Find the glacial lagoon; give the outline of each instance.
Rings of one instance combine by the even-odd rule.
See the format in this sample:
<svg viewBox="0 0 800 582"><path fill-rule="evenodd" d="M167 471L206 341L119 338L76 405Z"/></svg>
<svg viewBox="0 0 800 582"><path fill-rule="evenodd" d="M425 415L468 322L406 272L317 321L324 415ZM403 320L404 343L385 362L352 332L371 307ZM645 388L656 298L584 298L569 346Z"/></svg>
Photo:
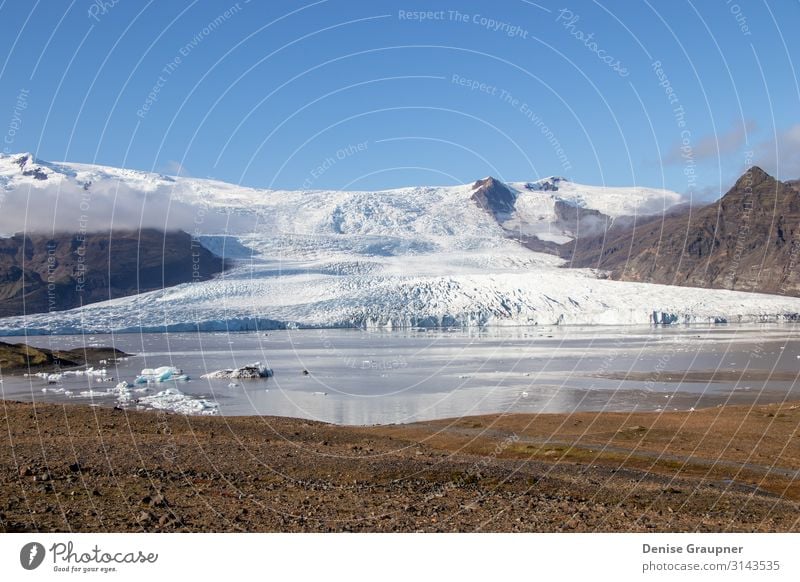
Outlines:
<svg viewBox="0 0 800 582"><path fill-rule="evenodd" d="M15 400L110 406L121 405L113 388L120 382L133 382L143 368L178 366L191 380L134 386L135 392L123 406L150 408L154 396L168 389L189 401L212 402L207 412L225 415L267 415L297 417L347 425L387 424L495 413L534 413L597 410L620 411L686 410L717 405L777 402L800 397L796 380L800 364L800 329L796 324L764 325L491 328L385 331L350 329L293 330L241 333L181 333L11 337L1 339L55 349L72 349L84 346L113 346L134 356L106 365L105 375L66 375L51 384L43 377L2 374L2 398ZM201 379L202 374L258 362L269 365L275 376L256 380ZM169 410L172 405L166 399L162 408Z"/></svg>

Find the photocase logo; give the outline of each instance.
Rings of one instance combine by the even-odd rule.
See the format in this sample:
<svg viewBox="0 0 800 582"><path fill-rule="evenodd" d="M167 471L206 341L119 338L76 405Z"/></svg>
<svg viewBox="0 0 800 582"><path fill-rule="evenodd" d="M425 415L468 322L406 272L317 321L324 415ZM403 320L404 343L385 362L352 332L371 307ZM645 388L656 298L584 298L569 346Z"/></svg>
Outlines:
<svg viewBox="0 0 800 582"><path fill-rule="evenodd" d="M23 546L20 552L20 562L23 568L27 570L33 570L40 566L45 557L45 549L43 545L37 542L30 542Z"/></svg>

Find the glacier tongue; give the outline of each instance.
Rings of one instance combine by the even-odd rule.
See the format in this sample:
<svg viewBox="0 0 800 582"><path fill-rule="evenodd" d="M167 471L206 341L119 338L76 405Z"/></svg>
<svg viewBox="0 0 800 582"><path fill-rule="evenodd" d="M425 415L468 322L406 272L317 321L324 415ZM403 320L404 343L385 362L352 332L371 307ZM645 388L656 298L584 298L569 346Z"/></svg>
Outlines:
<svg viewBox="0 0 800 582"><path fill-rule="evenodd" d="M796 298L604 280L591 270L563 269L561 259L526 249L512 239L495 217L473 201L474 186L422 187L371 192L258 190L219 182L68 163L51 164L35 161L47 179L27 171L19 156L0 157L0 187L8 193L73 185L76 191L85 188L96 198L116 192L120 183L149 201L165 197L197 212L188 216L201 243L236 262L237 266L217 278L90 305L70 311L0 319L0 334L135 331L245 330L296 327L375 327L509 325L625 324L780 321L798 317L800 300ZM607 217L658 212L683 200L679 194L657 189L589 187L555 178L537 188L513 183L515 207L509 219L519 229L561 243L569 234L555 230L555 204L562 203L598 211ZM209 220L212 213L253 219L249 221ZM64 196L59 205L81 204Z"/></svg>
<svg viewBox="0 0 800 582"><path fill-rule="evenodd" d="M440 255L385 261L383 268L361 269L344 265L295 265L277 269L272 265L241 267L217 279L90 305L71 311L0 320L1 334L36 333L56 333L124 331L231 331L307 327L379 327L383 328L449 326L692 323L780 321L795 318L800 311L800 299L717 290L708 290L596 279L590 271L565 270L546 264L489 268L490 259L482 270L465 260L459 263L443 262ZM392 272L393 266L406 272Z"/></svg>

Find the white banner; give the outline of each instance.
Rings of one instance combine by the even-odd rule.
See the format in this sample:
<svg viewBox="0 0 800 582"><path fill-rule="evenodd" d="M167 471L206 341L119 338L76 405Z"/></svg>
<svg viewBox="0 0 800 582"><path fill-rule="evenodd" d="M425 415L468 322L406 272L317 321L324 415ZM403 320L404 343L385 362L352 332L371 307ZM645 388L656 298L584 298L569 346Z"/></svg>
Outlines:
<svg viewBox="0 0 800 582"><path fill-rule="evenodd" d="M0 537L0 569L4 580L164 580L170 577L186 579L258 579L346 581L421 580L496 580L501 579L630 580L800 580L797 551L800 538L795 534L315 534L5 534Z"/></svg>

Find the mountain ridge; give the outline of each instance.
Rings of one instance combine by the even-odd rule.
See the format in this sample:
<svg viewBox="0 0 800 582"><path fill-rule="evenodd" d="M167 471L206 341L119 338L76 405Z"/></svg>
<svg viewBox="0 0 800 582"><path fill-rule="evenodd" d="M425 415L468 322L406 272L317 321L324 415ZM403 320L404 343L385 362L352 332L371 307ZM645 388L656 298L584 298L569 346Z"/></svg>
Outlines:
<svg viewBox="0 0 800 582"><path fill-rule="evenodd" d="M564 246L561 252L571 267L583 268L590 267L609 272L612 278L620 280L793 295L800 295L800 284L794 270L800 250L800 194L793 186L775 179L759 167L753 166L746 171L719 201L703 207L688 209L623 229L611 230L603 236L576 240Z"/></svg>
<svg viewBox="0 0 800 582"><path fill-rule="evenodd" d="M227 267L226 262L198 244L185 232L164 232L151 229L142 230L105 233L85 233L17 234L8 238L0 238L0 317L68 310L83 305L146 292L192 281L206 281Z"/></svg>

